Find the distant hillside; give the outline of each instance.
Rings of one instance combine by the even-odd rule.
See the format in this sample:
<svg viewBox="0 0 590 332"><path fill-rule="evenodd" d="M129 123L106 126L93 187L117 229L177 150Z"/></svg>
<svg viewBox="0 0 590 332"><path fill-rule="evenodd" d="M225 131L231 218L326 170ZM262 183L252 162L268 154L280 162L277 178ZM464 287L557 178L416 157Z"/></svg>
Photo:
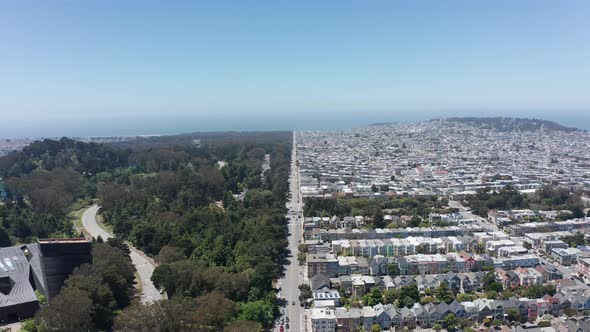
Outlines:
<svg viewBox="0 0 590 332"><path fill-rule="evenodd" d="M452 118L437 119L432 121L442 121L456 122L478 126L483 128L496 130L499 131L536 131L540 130L559 131L564 131L569 132L574 131L578 131L579 129L563 126L555 122L546 120L522 118L498 117L450 117Z"/></svg>

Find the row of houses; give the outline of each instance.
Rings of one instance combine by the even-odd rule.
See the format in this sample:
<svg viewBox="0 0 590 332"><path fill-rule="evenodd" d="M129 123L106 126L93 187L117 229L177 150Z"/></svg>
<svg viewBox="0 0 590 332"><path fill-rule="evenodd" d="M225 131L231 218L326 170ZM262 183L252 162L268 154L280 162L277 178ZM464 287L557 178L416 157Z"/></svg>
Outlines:
<svg viewBox="0 0 590 332"><path fill-rule="evenodd" d="M327 241L320 238L305 241L307 244L314 245L325 243L330 243L332 252L348 255L371 257L376 255L391 256L403 256L421 253L425 254L442 253L465 250L467 251L484 250L488 253L497 256L508 256L527 253L528 249L511 240L508 235L502 232L475 232L463 235L429 236L417 236L405 234L389 238L383 238L384 234L392 234L396 232L377 229L375 233L378 238L365 238L361 236L357 239L334 239ZM557 232L545 237L542 232L525 237L524 242L533 247L538 247L542 240L554 240L573 233L565 232ZM349 234L368 234L367 230L353 230Z"/></svg>
<svg viewBox="0 0 590 332"><path fill-rule="evenodd" d="M458 273L450 272L436 275L402 276L373 276L357 274L347 275L334 278L318 275L310 279L316 307L339 307L340 293L334 289L339 289L352 296L361 297L376 287L383 291L389 289L398 289L415 284L421 294L425 294L427 289L433 290L445 282L454 293L483 291L484 283L484 277L488 271L475 272ZM507 271L499 268L495 269L496 279L507 289L513 289L518 286L528 287L534 285L541 285L547 282L553 281L557 283L563 282L563 274L553 266L547 267L539 265L535 268L519 268Z"/></svg>
<svg viewBox="0 0 590 332"><path fill-rule="evenodd" d="M387 330L406 328L431 327L438 323L442 323L447 315L451 314L460 319L466 319L480 323L487 319L489 320L498 319L505 320L509 311L516 310L521 318L521 322L534 320L538 317L547 314L557 316L567 309L571 308L579 310L585 310L590 309L590 296L570 296L559 293L553 296L547 295L539 299L519 298L514 297L504 300L478 299L473 301L463 302L454 301L448 304L443 302L439 304L429 303L425 305L416 302L412 308L398 308L392 304L381 304L371 307L367 306L360 308L330 308L316 307L309 309L308 314L312 332L352 332L362 327L366 329L376 324L380 325L382 329Z"/></svg>
<svg viewBox="0 0 590 332"><path fill-rule="evenodd" d="M471 251L477 243L482 243L485 247L486 252L497 257L505 257L528 254L529 250L509 239L478 241L468 235L458 237L452 236L435 238L425 237L417 237L382 239L336 240L331 242L331 251L340 255L347 255L369 257L380 255L388 257L393 256L404 256L418 254L431 254L455 252L465 250ZM565 242L556 239L571 234L567 232L555 232L548 236L536 236L543 233L533 233L532 237L525 237L524 242L531 246L538 246L543 243L545 251L554 256L561 264L568 265L575 261L576 255L581 251L569 247ZM531 238L538 239L542 237L542 241L531 241Z"/></svg>
<svg viewBox="0 0 590 332"><path fill-rule="evenodd" d="M590 228L590 217L585 217L587 218L582 218L563 221L537 222L522 223L520 224L508 226L512 233L512 234L520 236L529 233L545 232L566 231L573 231L582 230Z"/></svg>
<svg viewBox="0 0 590 332"><path fill-rule="evenodd" d="M455 251L460 251L465 249L465 244L459 239L453 236L436 238L424 237L411 237L404 238L378 239L368 240L335 240L331 242L333 252L338 252L343 255L348 255L368 257L372 257L377 255L390 256L403 256L421 253L443 253Z"/></svg>
<svg viewBox="0 0 590 332"><path fill-rule="evenodd" d="M320 274L330 277L335 277L357 273L360 274L381 275L387 274L390 265L396 265L399 275L414 275L437 274L452 272L459 273L480 271L485 267L492 267L513 270L519 267L534 267L539 265L539 257L532 254L519 254L496 258L486 254L471 254L463 251L458 253L436 254L421 254L393 257L388 257L381 255L376 255L369 258L361 256L337 256L329 252L316 252L307 254L306 259L308 279Z"/></svg>
<svg viewBox="0 0 590 332"><path fill-rule="evenodd" d="M434 238L448 236L459 236L476 232L480 232L484 229L477 224L469 225L437 227L439 226L427 227L387 228L383 229L379 228L375 229L368 228L342 229L321 229L314 223L306 223L304 226L304 236L305 240L315 240L330 241L348 239L348 240L371 239L383 239L415 237L421 236Z"/></svg>
<svg viewBox="0 0 590 332"><path fill-rule="evenodd" d="M525 222L532 219L539 218L546 220L554 220L559 214L566 213L570 213L570 210L561 210L539 211L534 211L529 209L509 210L499 210L493 209L488 212L487 217L488 221L496 225L501 226L507 226L512 224Z"/></svg>
<svg viewBox="0 0 590 332"><path fill-rule="evenodd" d="M363 216L346 216L342 218L335 215L331 217L306 217L304 223L311 227L317 227L329 229L350 229L362 227L370 219ZM428 220L433 223L437 223L441 222L450 225L466 225L471 224L475 221L471 219L464 219L462 214L458 213L448 213L444 214L436 213L429 213ZM385 214L383 218L385 223L399 222L404 223L408 222L413 218L409 215L395 215Z"/></svg>
<svg viewBox="0 0 590 332"><path fill-rule="evenodd" d="M509 256L498 258L487 255L476 255L463 252L459 253L451 253L444 255L439 254L431 255L425 255L421 254L395 258L400 274L405 275L413 275L436 274L452 271L457 273L473 271L480 271L484 266L497 267L508 269L514 269L518 267L533 267L539 264L539 258L535 255L529 254Z"/></svg>

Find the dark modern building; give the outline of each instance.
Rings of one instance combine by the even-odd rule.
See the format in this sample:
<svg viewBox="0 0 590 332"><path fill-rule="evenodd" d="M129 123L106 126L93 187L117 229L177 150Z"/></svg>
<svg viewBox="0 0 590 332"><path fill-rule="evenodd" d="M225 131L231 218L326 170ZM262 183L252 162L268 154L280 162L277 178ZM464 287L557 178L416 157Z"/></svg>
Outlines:
<svg viewBox="0 0 590 332"><path fill-rule="evenodd" d="M91 249L91 242L85 238L74 238L72 239L40 239L37 243L0 248L0 322L12 321L32 317L39 308L38 298L35 293L36 289L49 300L58 294L65 280L77 266L92 262Z"/></svg>

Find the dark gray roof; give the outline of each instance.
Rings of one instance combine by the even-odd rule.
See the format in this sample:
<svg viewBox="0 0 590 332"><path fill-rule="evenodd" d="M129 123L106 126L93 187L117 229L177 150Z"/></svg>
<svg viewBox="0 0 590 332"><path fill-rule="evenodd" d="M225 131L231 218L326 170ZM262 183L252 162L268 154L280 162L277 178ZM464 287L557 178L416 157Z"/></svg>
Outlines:
<svg viewBox="0 0 590 332"><path fill-rule="evenodd" d="M78 265L91 262L91 242L84 238L77 239L40 239L38 243L0 248L0 320L22 319L31 317L38 308L38 300L35 290L39 291L50 301L53 296L59 293L64 281Z"/></svg>
<svg viewBox="0 0 590 332"><path fill-rule="evenodd" d="M10 286L0 293L0 308L17 304L37 301L37 297L33 288L30 282L31 273L34 273L32 265L25 255L24 250L28 250L31 257L35 256L35 251L28 248L28 246L14 246L8 247L0 248L0 278L9 283ZM34 269L41 270L38 264Z"/></svg>
<svg viewBox="0 0 590 332"><path fill-rule="evenodd" d="M311 287L312 291L316 291L324 287L330 288L331 285L330 280L328 277L320 274L315 276L311 278L310 283L311 281Z"/></svg>

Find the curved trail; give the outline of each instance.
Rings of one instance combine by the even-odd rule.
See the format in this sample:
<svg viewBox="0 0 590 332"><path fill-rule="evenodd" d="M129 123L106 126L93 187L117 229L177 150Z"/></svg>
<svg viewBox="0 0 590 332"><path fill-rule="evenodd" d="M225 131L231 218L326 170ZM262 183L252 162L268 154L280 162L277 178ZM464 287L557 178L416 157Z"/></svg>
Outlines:
<svg viewBox="0 0 590 332"><path fill-rule="evenodd" d="M130 258L138 273L142 286L141 303L151 303L163 299L164 295L159 292L152 283L151 278L155 268L154 264L150 259L146 257L144 253L129 245L130 251ZM94 239L100 235L102 239L106 241L109 238L114 236L98 225L96 218L97 213L99 209L99 205L94 205L84 211L82 218L82 223L84 228Z"/></svg>

